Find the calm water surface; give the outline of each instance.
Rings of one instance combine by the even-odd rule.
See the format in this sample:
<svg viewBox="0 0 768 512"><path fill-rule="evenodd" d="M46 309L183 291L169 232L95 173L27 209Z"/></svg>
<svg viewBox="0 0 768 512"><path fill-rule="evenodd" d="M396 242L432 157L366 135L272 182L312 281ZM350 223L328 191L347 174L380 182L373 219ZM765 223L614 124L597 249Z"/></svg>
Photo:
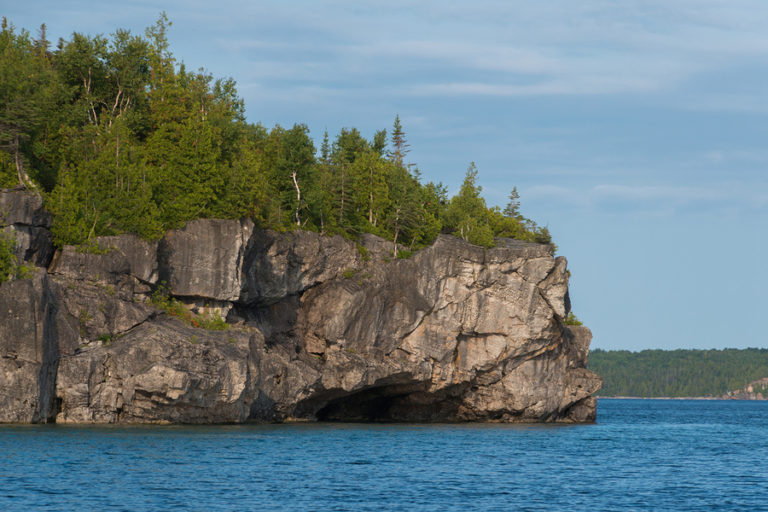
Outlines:
<svg viewBox="0 0 768 512"><path fill-rule="evenodd" d="M448 425L376 425L340 424L191 427L110 427L0 426L0 510L570 510L711 510L768 511L768 402L600 400L597 424L572 426Z"/></svg>

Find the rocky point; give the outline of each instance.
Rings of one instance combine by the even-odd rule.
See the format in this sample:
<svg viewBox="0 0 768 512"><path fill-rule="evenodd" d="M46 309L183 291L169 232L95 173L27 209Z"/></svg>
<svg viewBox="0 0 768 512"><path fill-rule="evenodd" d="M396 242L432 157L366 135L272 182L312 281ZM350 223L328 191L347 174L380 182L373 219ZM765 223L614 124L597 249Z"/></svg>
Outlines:
<svg viewBox="0 0 768 512"><path fill-rule="evenodd" d="M0 222L17 240L17 257L38 267L31 277L0 284L0 422L121 423L237 423L251 421L421 421L586 422L594 420L600 378L586 368L591 333L587 328L564 325L569 308L567 260L552 256L552 246L499 239L495 248L484 249L445 234L407 259L392 259L392 243L369 234L355 242L308 232L279 233L257 229L250 221L196 220L152 243L129 234L98 239L99 250L88 253L69 246L53 251L49 219L38 196L24 191L1 191ZM150 299L159 288L196 315L226 319L226 330L209 330L189 325L156 307Z"/></svg>

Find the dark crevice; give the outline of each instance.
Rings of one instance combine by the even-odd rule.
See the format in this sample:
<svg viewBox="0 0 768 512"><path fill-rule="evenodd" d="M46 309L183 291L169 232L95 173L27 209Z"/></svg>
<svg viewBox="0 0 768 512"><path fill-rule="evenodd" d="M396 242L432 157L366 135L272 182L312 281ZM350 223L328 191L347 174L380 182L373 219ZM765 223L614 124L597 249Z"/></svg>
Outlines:
<svg viewBox="0 0 768 512"><path fill-rule="evenodd" d="M51 424L55 424L57 416L61 412L63 399L57 396L54 400L52 406L51 415L46 419L46 423Z"/></svg>
<svg viewBox="0 0 768 512"><path fill-rule="evenodd" d="M426 391L426 383L378 386L315 403L318 408L312 416L318 421L337 422L435 422L456 421L460 394L464 388L448 389L435 394ZM312 408L312 404L304 404L305 411Z"/></svg>
<svg viewBox="0 0 768 512"><path fill-rule="evenodd" d="M361 393L355 396L334 400L317 412L316 417L318 421L368 422L384 422L393 420L390 413L393 404L397 398L404 395L392 395L380 394L375 389L371 392Z"/></svg>

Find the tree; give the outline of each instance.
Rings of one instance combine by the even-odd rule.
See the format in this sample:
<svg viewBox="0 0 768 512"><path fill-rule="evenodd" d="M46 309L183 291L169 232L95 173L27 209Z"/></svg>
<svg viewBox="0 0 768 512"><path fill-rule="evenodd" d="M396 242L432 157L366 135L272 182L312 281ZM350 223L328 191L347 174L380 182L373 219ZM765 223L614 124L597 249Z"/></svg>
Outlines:
<svg viewBox="0 0 768 512"><path fill-rule="evenodd" d="M352 165L352 171L355 177L357 194L356 203L357 209L362 212L366 212L366 218L369 228L375 228L378 224L390 202L388 184L386 178L386 165L378 152L372 149L367 149L357 157Z"/></svg>
<svg viewBox="0 0 768 512"><path fill-rule="evenodd" d="M477 184L478 172L475 163L471 162L468 168L462 185L458 194L452 198L446 211L444 225L452 232L463 239L471 243L488 247L493 246L494 242L493 238L494 234L489 224L489 214L485 201L481 196L482 187Z"/></svg>
<svg viewBox="0 0 768 512"><path fill-rule="evenodd" d="M404 166L404 159L408 152L410 146L408 143L399 118L397 114L393 126L391 138L393 148L390 154L390 158L392 162L399 166Z"/></svg>
<svg viewBox="0 0 768 512"><path fill-rule="evenodd" d="M16 34L13 26L3 17L0 35L0 147L11 156L16 173L19 186L35 186L25 169L25 146L30 140L32 133L40 122L46 99L46 93L51 71L44 53L36 51L28 33L24 31Z"/></svg>
<svg viewBox="0 0 768 512"><path fill-rule="evenodd" d="M486 208L473 164L458 195L449 201L443 185L422 184L419 169L404 160L410 149L399 116L395 118L388 149L387 130L378 130L367 140L356 128L343 128L332 143L325 132L318 156L306 125L298 124L289 129L247 123L234 79L216 79L203 69L190 71L172 55L166 34L171 24L164 12L141 36L119 29L109 37L74 34L51 50L44 24L35 40L3 21L0 40L0 186L41 184L47 206L54 214L53 230L56 244L90 244L99 236L129 231L151 238L197 217L252 218L258 225L280 230L300 228L353 237L368 231L391 240L395 257L400 245L412 249L430 243L442 229L476 243L492 245L494 235L512 236L528 240L549 240L549 232L520 215L517 191L513 189L507 209Z"/></svg>
<svg viewBox="0 0 768 512"><path fill-rule="evenodd" d="M398 243L412 241L414 232L417 228L420 218L420 196L418 183L403 165L389 165L388 184L391 201L385 219L385 225L389 229L393 243L393 257L398 258Z"/></svg>
<svg viewBox="0 0 768 512"><path fill-rule="evenodd" d="M520 204L519 200L520 196L515 185L510 193L509 198L510 201L505 208L503 212L504 216L517 219L520 215L520 210L519 212Z"/></svg>
<svg viewBox="0 0 768 512"><path fill-rule="evenodd" d="M375 133L370 145L373 150L380 155L384 155L384 151L387 143L386 138L386 130L380 130Z"/></svg>

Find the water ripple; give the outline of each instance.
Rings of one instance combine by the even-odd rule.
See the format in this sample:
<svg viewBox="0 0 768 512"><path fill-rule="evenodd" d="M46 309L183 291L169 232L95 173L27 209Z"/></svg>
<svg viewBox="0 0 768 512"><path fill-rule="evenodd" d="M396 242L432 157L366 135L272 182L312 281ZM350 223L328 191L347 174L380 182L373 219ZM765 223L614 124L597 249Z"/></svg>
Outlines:
<svg viewBox="0 0 768 512"><path fill-rule="evenodd" d="M599 403L599 424L584 426L494 425L366 425L344 424L223 426L215 427L114 427L0 426L0 510L376 510L606 510L753 511L768 510L768 471L763 459L768 450L768 403L754 402L610 400Z"/></svg>

